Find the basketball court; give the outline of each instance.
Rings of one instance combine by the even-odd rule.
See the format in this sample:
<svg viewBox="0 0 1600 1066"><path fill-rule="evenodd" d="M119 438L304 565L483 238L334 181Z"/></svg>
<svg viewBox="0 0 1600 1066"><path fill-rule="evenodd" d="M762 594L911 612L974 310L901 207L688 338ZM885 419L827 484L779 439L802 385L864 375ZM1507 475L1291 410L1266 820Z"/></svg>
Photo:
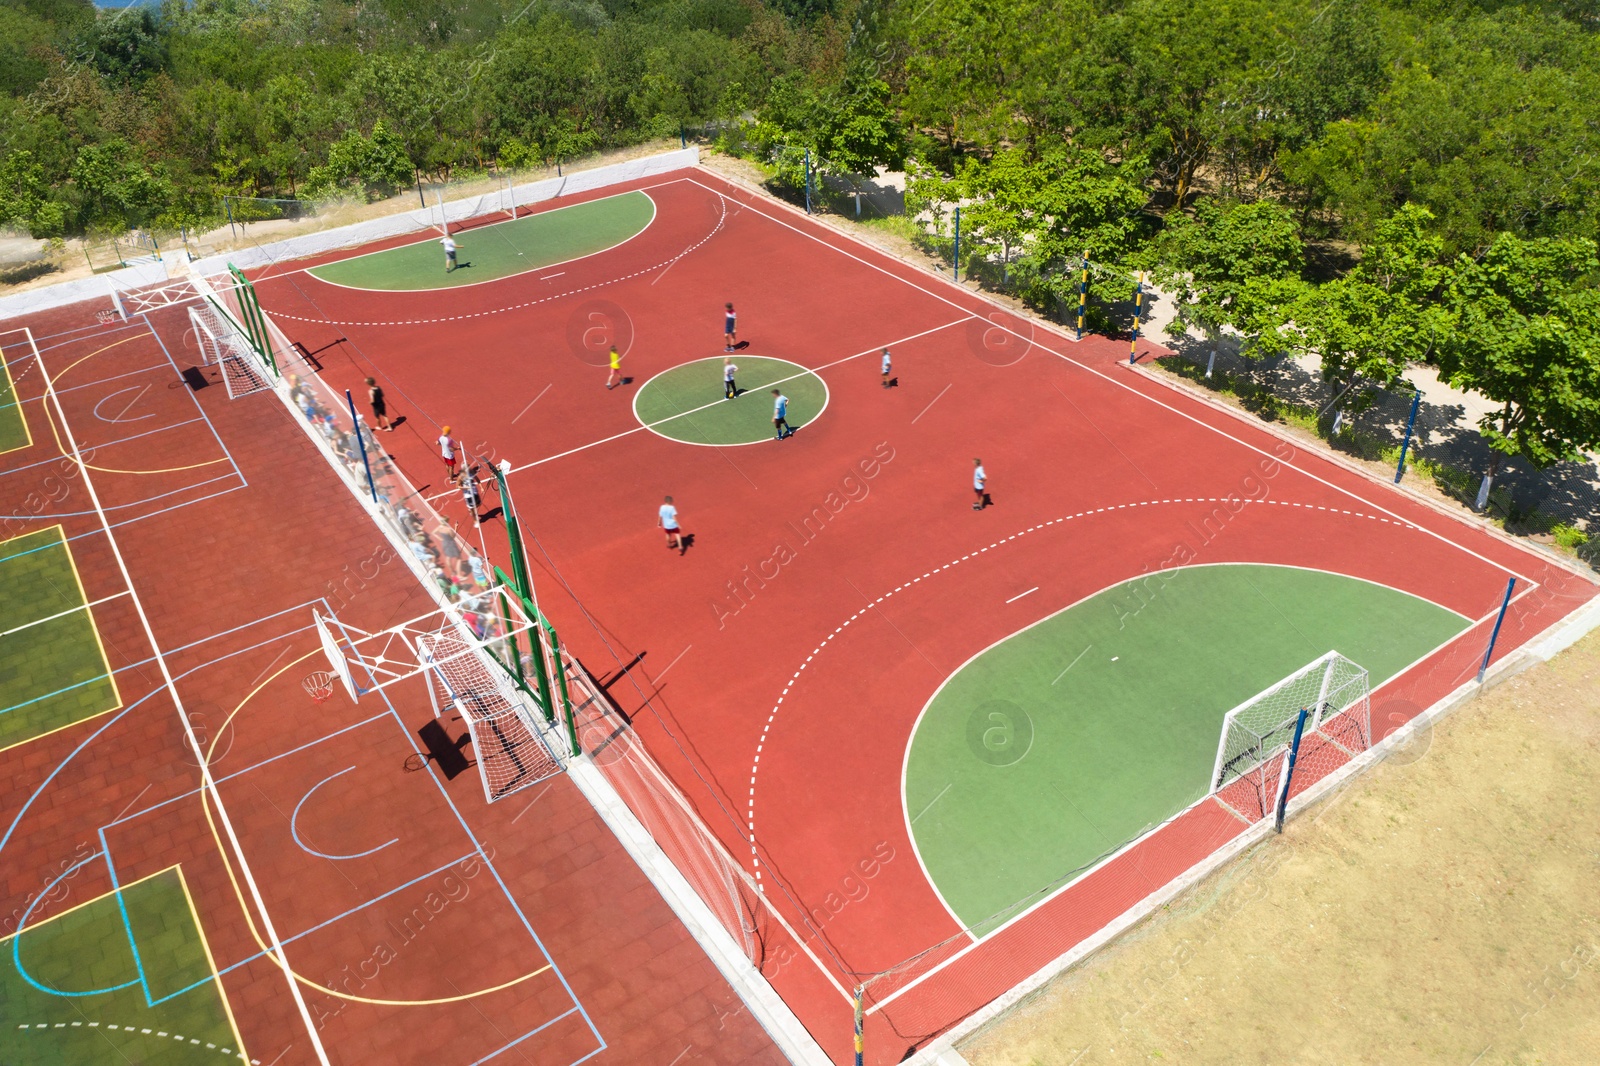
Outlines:
<svg viewBox="0 0 1600 1066"><path fill-rule="evenodd" d="M542 770L525 749L514 801L488 805L463 721L487 693L443 690L443 679L476 683L464 653L491 638L461 597L444 608L272 393L248 394L231 368L206 359L187 297L102 322L89 304L6 323L0 342L25 443L0 456L0 577L6 623L0 638L0 901L0 1016L8 1062L351 1063L782 1061L759 1026L544 746ZM367 671L359 688L328 654L339 646ZM428 663L398 657L421 646Z"/></svg>

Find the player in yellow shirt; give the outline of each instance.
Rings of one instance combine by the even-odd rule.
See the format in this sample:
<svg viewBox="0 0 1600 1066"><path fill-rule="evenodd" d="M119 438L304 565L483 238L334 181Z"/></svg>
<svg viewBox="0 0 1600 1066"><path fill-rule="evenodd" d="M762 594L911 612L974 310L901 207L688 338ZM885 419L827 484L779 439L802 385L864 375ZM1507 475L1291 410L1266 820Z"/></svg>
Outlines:
<svg viewBox="0 0 1600 1066"><path fill-rule="evenodd" d="M606 385L608 390L613 388L621 382L620 363L622 358L614 344L610 349L609 358L610 371Z"/></svg>

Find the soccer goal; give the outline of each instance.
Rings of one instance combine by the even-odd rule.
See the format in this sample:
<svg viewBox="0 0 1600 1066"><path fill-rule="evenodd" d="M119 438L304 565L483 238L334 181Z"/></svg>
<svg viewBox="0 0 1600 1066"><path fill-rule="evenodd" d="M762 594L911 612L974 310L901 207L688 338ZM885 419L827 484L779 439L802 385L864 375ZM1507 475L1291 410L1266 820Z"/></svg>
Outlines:
<svg viewBox="0 0 1600 1066"><path fill-rule="evenodd" d="M436 715L441 707L453 707L468 724L487 800L492 802L562 772L563 766L542 732L534 714L504 671L487 666L473 641L459 631L459 623L443 625L437 633L416 637L417 652L425 664Z"/></svg>
<svg viewBox="0 0 1600 1066"><path fill-rule="evenodd" d="M1303 709L1307 713L1293 782L1299 791L1371 747L1370 700L1367 670L1332 650L1225 714L1209 792L1250 824L1274 812L1289 760L1289 751Z"/></svg>
<svg viewBox="0 0 1600 1066"><path fill-rule="evenodd" d="M188 308L191 326L204 364L219 366L230 399L270 389L271 382L248 342L224 316L208 303L203 301Z"/></svg>

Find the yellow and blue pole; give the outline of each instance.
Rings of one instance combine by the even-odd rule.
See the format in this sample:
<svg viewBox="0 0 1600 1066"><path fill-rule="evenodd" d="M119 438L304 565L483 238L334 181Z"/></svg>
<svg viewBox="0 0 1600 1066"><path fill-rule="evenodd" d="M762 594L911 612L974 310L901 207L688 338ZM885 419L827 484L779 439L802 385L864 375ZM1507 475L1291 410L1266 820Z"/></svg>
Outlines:
<svg viewBox="0 0 1600 1066"><path fill-rule="evenodd" d="M858 985L854 991L854 1060L855 1066L863 1066L864 1058L864 1041L863 1034L864 1012L864 986Z"/></svg>
<svg viewBox="0 0 1600 1066"><path fill-rule="evenodd" d="M1089 269L1088 250L1084 254L1079 290L1079 301L1077 319L1077 340L1082 341L1086 310L1086 298Z"/></svg>
<svg viewBox="0 0 1600 1066"><path fill-rule="evenodd" d="M1135 301L1135 309L1130 346L1129 364L1134 364L1136 360L1136 352L1139 335L1140 321L1142 310L1142 303L1144 272L1140 272L1136 286Z"/></svg>

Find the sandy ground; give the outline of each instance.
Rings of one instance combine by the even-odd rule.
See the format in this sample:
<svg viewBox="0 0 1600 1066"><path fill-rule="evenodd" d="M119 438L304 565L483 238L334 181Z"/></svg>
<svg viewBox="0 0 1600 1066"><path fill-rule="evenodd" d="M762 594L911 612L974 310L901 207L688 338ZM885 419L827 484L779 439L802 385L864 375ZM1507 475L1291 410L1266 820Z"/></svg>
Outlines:
<svg viewBox="0 0 1600 1066"><path fill-rule="evenodd" d="M973 1066L1096 1066L1109 1063L1286 1064L1431 1063L1481 1066L1600 1063L1600 631L1555 659L1513 678L1448 716L1434 730L1179 899L1124 939L1055 981L964 1043L960 1050Z"/></svg>

